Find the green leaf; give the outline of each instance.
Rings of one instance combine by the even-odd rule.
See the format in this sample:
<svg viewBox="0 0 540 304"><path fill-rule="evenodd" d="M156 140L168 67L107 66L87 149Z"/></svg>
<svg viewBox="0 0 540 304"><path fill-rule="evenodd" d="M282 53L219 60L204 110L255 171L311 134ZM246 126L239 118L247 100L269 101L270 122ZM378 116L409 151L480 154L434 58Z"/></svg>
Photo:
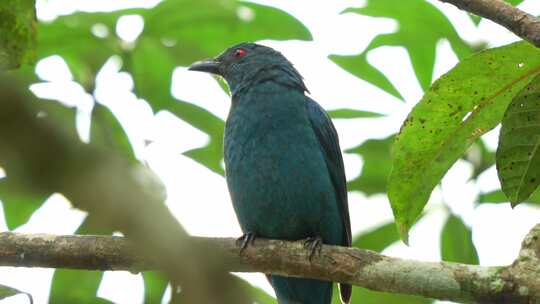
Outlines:
<svg viewBox="0 0 540 304"><path fill-rule="evenodd" d="M382 46L401 46L405 48L410 56L411 62L417 78L422 88L427 91L432 80L435 60L436 46L441 39L447 39L457 56L461 58L471 53L471 49L459 36L446 16L430 3L424 0L409 0L405 6L398 0L368 0L367 5L361 8L349 8L344 12L352 12L373 17L383 17L395 19L398 23L398 30L393 33L379 35L373 39L366 49L360 54L356 56L331 56L330 59L356 76L375 85L398 98L404 99L386 77L367 61L367 52Z"/></svg>
<svg viewBox="0 0 540 304"><path fill-rule="evenodd" d="M540 74L512 100L505 113L502 122L502 127L500 131L499 143L496 156L497 160L497 170L502 189L510 201L513 207L527 199L540 184L540 80Z"/></svg>
<svg viewBox="0 0 540 304"><path fill-rule="evenodd" d="M495 164L495 152L490 150L481 139L479 139L471 145L466 151L463 159L470 163L473 167L473 171L471 175L471 179L477 179L480 174L481 174Z"/></svg>
<svg viewBox="0 0 540 304"><path fill-rule="evenodd" d="M28 192L23 189L19 189L10 182L9 176L0 180L0 199L2 202L6 223L9 230L13 230L27 222L35 211L41 207L49 195L48 193Z"/></svg>
<svg viewBox="0 0 540 304"><path fill-rule="evenodd" d="M0 300L3 299L20 294L24 294L28 296L29 302L31 304L33 303L33 299L31 295L29 293L23 292L11 287L3 285L0 285Z"/></svg>
<svg viewBox="0 0 540 304"><path fill-rule="evenodd" d="M399 99L404 100L403 96L401 94L384 74L373 66L367 61L367 55L370 50L376 48L370 46L374 43L372 41L370 45L365 51L358 55L352 56L330 55L328 58L333 61L342 68L346 70L355 76L374 85Z"/></svg>
<svg viewBox="0 0 540 304"><path fill-rule="evenodd" d="M90 136L90 142L103 146L104 146L125 156L132 162L136 162L136 160L133 149L130 143L126 133L118 120L108 108L98 103L95 103L92 114L92 122Z"/></svg>
<svg viewBox="0 0 540 304"><path fill-rule="evenodd" d="M352 296L350 304L428 304L433 303L433 300L424 298L422 297L393 293L377 292L356 286L353 286ZM336 288L334 291L332 304L341 304L341 301L339 299L339 293Z"/></svg>
<svg viewBox="0 0 540 304"><path fill-rule="evenodd" d="M57 269L54 274L49 297L49 303L102 303L113 304L110 301L96 296L103 274L103 272L97 271L62 269Z"/></svg>
<svg viewBox="0 0 540 304"><path fill-rule="evenodd" d="M35 62L36 50L36 25L35 0L4 0L0 2L0 70L17 68L22 64L29 64Z"/></svg>
<svg viewBox="0 0 540 304"><path fill-rule="evenodd" d="M103 276L103 272L99 271L76 270L66 269L56 269L53 276L48 303L81 303L112 304L112 302L102 298L97 297L97 292ZM92 234L111 235L112 231L102 226L99 218L89 215L83 222L75 234Z"/></svg>
<svg viewBox="0 0 540 304"><path fill-rule="evenodd" d="M436 81L430 89L413 109L403 124L394 144L392 158L393 166L388 185L388 194L402 238L406 240L407 232L426 204L432 191L455 161L461 157L468 147L482 135L494 127L501 121L504 111L512 99L540 70L540 50L525 42L520 42L502 47L483 51L460 62L456 67Z"/></svg>
<svg viewBox="0 0 540 304"><path fill-rule="evenodd" d="M170 49L175 56L177 65L187 65L197 60L204 58L216 56L231 45L246 41L255 41L264 39L279 40L299 39L308 40L312 38L308 30L294 18L280 10L259 4L227 0L223 1L206 0L196 1L182 1L166 0L144 14L146 26L141 38L152 38L163 46L160 39L164 38L176 42ZM242 11L248 18L241 19Z"/></svg>
<svg viewBox="0 0 540 304"><path fill-rule="evenodd" d="M343 109L339 109L328 111L329 114L332 118L337 119L345 119L366 118L374 118L381 117L385 116L383 114L366 111L345 108Z"/></svg>
<svg viewBox="0 0 540 304"><path fill-rule="evenodd" d="M380 252L395 242L399 240L399 235L393 222L379 226L375 229L359 235L354 238L353 242L352 247L356 247L375 251Z"/></svg>
<svg viewBox="0 0 540 304"><path fill-rule="evenodd" d="M349 182L348 189L351 190L361 191L367 195L370 195L378 193L385 193L388 177L391 171L391 164L388 160L390 159L391 146L394 140L394 135L382 140L376 139L371 139L356 147L344 152L358 154L363 158L363 166L361 174L356 178Z"/></svg>
<svg viewBox="0 0 540 304"><path fill-rule="evenodd" d="M485 193L481 193L478 198L478 202L479 204L486 203L505 203L509 202L508 199L502 190L498 189L500 190L497 190ZM540 204L540 192L539 188L536 189L528 199L526 199L525 203L536 204Z"/></svg>
<svg viewBox="0 0 540 304"><path fill-rule="evenodd" d="M444 261L477 265L479 263L477 251L472 240L472 235L471 231L460 218L452 214L448 218L443 228L441 235L441 256Z"/></svg>
<svg viewBox="0 0 540 304"><path fill-rule="evenodd" d="M144 303L149 304L156 303L160 303L163 298L166 289L169 281L165 275L159 272L153 271L147 271L142 273L145 289L145 296Z"/></svg>

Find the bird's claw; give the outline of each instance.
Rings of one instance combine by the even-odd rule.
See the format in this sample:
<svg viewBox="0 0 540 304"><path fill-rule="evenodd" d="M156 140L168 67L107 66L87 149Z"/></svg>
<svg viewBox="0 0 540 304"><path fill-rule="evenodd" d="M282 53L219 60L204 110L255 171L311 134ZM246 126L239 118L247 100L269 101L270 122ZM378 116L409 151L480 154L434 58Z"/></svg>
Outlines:
<svg viewBox="0 0 540 304"><path fill-rule="evenodd" d="M247 232L239 238L237 240L237 245L241 246L240 247L240 255L246 249L248 245L253 244L254 240L255 240L256 236L255 234L251 232Z"/></svg>
<svg viewBox="0 0 540 304"><path fill-rule="evenodd" d="M320 255L323 243L321 237L308 237L304 242L304 247L308 249L309 249L309 261L311 262L312 259L315 254L316 253Z"/></svg>

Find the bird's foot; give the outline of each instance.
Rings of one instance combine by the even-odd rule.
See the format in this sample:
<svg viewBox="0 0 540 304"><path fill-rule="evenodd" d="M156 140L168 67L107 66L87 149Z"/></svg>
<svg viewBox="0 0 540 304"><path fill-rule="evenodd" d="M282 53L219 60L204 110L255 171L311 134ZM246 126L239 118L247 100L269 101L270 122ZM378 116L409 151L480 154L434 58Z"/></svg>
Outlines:
<svg viewBox="0 0 540 304"><path fill-rule="evenodd" d="M255 233L251 232L247 232L239 238L237 240L237 245L241 246L240 247L240 255L246 249L248 245L253 244L254 241L256 237Z"/></svg>
<svg viewBox="0 0 540 304"><path fill-rule="evenodd" d="M315 254L315 253L320 254L322 247L323 243L321 237L308 237L304 242L304 247L308 249L309 249L309 261L311 262L312 259Z"/></svg>

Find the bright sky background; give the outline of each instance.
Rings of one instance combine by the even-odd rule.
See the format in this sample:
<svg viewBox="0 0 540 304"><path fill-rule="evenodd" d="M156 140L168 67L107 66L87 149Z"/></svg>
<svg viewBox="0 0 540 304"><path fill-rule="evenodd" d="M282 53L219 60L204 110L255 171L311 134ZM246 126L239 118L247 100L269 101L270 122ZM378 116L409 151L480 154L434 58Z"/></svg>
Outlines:
<svg viewBox="0 0 540 304"><path fill-rule="evenodd" d="M343 150L353 147L370 138L383 138L397 131L408 112L421 97L422 91L415 77L406 51L399 47L386 47L371 51L368 60L386 74L406 99L404 103L346 72L327 59L328 54L359 54L376 34L395 31L397 25L393 20L365 17L355 14L338 15L345 7L362 5L363 1L317 1L301 0L291 1L263 0L257 2L282 8L302 21L313 33L314 41L260 42L279 50L292 61L305 78L312 97L326 109L351 108L388 114L386 118L370 119L335 120ZM132 93L133 81L128 73L120 72L121 60L113 57L104 65L98 76L95 97L114 111L126 129L140 159L145 160L162 179L168 190L168 206L192 235L237 237L241 234L232 209L224 178L180 154L185 151L205 145L208 139L205 134L165 111L153 114L145 101L139 99ZM491 168L480 177L477 185L467 181L472 169L467 163L459 161L443 179L442 188L435 191L427 207L432 211L411 230L409 247L397 242L385 250L384 254L429 261L440 260L440 231L450 208L471 227L482 265L501 265L511 263L516 256L523 236L540 219L540 209L521 205L512 210L508 204L484 204L474 209L473 202L478 191L486 192L498 188L498 182L495 169ZM34 85L32 89L37 95L51 97L78 109L77 123L82 139L88 138L89 114L93 105L92 98L77 84L73 82L69 69L60 57L53 56L39 62L36 68L39 77L51 83ZM230 99L210 76L180 67L174 71L172 92L175 97L200 105L225 120ZM53 195L18 232L72 234L86 215L75 209L60 195ZM353 231L357 233L371 229L393 219L386 196L377 195L366 198L362 193L349 193L349 201ZM466 15L452 6L431 0L434 5L442 9L467 41L488 40L491 46L503 45L518 39L503 28L485 20L476 28ZM160 1L153 0L94 1L76 0L37 0L38 16L41 20L53 20L55 16L79 10L89 11L110 10L133 6L150 7ZM0 283L31 293L37 304L46 302L53 270L1 267ZM98 294L117 303L142 303L143 285L141 276L123 272L107 272ZM124 40L133 41L143 28L142 18L132 16L119 19L115 30ZM458 62L446 40L438 43L435 79ZM359 174L363 161L356 156L344 154L347 178L352 179ZM540 15L540 2L528 0L519 7L535 15ZM252 282L273 293L260 274L242 274ZM498 129L485 135L490 147L496 148ZM28 303L24 296L15 296L1 303ZM0 230L8 229L0 216ZM103 34L103 28L96 27L94 32ZM251 13L243 9L238 14Z"/></svg>

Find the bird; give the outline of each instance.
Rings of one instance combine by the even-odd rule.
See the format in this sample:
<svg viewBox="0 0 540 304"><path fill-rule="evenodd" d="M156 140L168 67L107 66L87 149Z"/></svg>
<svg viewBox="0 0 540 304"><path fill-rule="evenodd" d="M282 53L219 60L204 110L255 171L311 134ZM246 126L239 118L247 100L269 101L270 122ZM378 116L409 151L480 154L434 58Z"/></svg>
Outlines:
<svg viewBox="0 0 540 304"><path fill-rule="evenodd" d="M324 244L351 246L351 232L344 165L337 132L329 116L321 106L306 94L308 90L301 75L289 60L277 50L260 44L244 42L227 49L215 58L195 62L188 69L194 71L205 72L221 76L227 83L231 94L231 105L225 125L224 136L224 152L225 175L230 195L237 218L244 234L241 239L243 249L256 237L286 240L305 240L311 252L309 258ZM276 294L279 304L329 304L332 300L332 282L306 278L295 278L271 274L267 276ZM339 283L341 303L349 303L352 292L352 285Z"/></svg>

